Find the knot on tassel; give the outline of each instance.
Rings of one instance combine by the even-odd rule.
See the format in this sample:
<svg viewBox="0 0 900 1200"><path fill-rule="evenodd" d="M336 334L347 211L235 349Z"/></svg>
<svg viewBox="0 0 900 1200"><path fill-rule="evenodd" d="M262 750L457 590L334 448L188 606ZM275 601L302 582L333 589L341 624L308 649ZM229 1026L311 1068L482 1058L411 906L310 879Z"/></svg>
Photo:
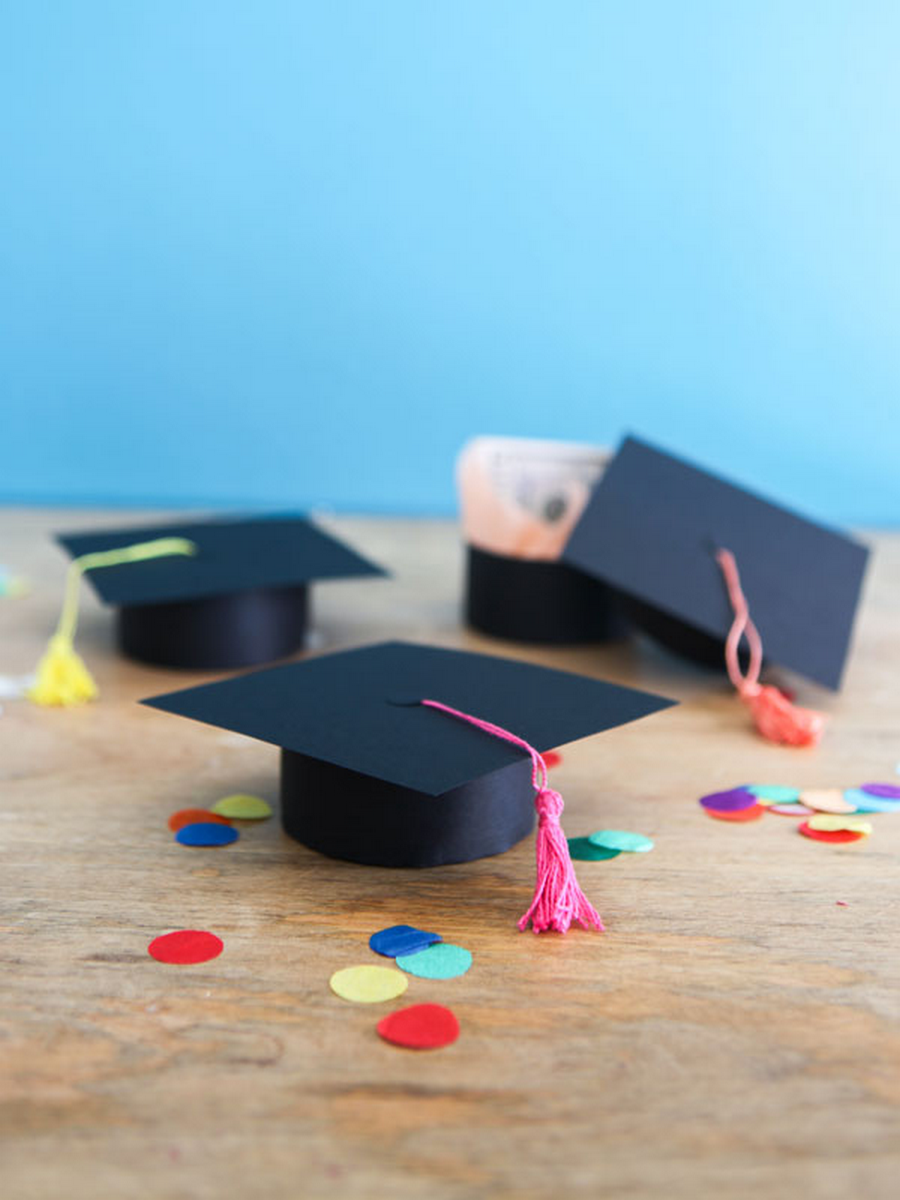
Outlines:
<svg viewBox="0 0 900 1200"><path fill-rule="evenodd" d="M538 814L539 822L542 826L546 821L552 821L559 825L564 806L563 799L559 792L548 788L541 788L535 798L535 807Z"/></svg>
<svg viewBox="0 0 900 1200"><path fill-rule="evenodd" d="M94 699L97 694L97 687L84 662L75 650L71 640L64 635L57 633L51 639L38 665L34 684L26 694L35 703L42 706L57 706L68 707Z"/></svg>
<svg viewBox="0 0 900 1200"><path fill-rule="evenodd" d="M815 746L820 741L825 725L825 716L821 713L795 705L776 687L757 684L743 686L740 690L741 698L750 710L757 730L762 736L773 742L796 746Z"/></svg>

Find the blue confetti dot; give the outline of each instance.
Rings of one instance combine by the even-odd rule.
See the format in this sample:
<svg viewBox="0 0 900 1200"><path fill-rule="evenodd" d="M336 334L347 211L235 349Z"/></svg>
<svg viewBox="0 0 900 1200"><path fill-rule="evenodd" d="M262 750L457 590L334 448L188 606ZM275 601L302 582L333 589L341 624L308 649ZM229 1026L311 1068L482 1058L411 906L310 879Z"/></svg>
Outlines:
<svg viewBox="0 0 900 1200"><path fill-rule="evenodd" d="M844 790L844 797L848 803L855 805L857 813L868 813L881 812L888 813L900 811L900 800L894 800L869 794L858 788Z"/></svg>
<svg viewBox="0 0 900 1200"><path fill-rule="evenodd" d="M411 926L401 924L380 930L372 935L369 940L370 949L381 955L392 958L403 955L411 955L425 949L431 945L442 941L441 936L435 933L427 932Z"/></svg>
<svg viewBox="0 0 900 1200"><path fill-rule="evenodd" d="M206 822L200 822L184 826L175 834L175 840L183 845L198 847L212 847L230 844L237 840L239 836L238 830L228 825Z"/></svg>

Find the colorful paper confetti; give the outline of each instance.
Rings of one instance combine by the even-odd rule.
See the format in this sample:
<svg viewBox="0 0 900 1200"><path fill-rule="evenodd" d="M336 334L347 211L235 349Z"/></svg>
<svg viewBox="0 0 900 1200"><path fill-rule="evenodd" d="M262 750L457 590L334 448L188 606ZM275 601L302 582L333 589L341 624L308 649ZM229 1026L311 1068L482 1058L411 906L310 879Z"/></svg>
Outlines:
<svg viewBox="0 0 900 1200"><path fill-rule="evenodd" d="M171 831L176 832L187 825L199 823L208 823L230 825L230 819L203 809L195 808L186 808L173 813L168 820L168 826Z"/></svg>
<svg viewBox="0 0 900 1200"><path fill-rule="evenodd" d="M459 1024L452 1010L437 1004L418 1004L401 1009L386 1016L377 1024L377 1031L382 1038L397 1045L414 1049L428 1049L439 1048L453 1043L459 1037Z"/></svg>
<svg viewBox="0 0 900 1200"><path fill-rule="evenodd" d="M443 939L439 934L423 931L415 927L401 924L389 927L372 934L369 940L370 949L385 957L395 958L400 955L414 954Z"/></svg>
<svg viewBox="0 0 900 1200"><path fill-rule="evenodd" d="M733 811L721 811L711 808L705 810L708 816L719 820L740 823L745 823L759 819L770 809L757 803L749 807Z"/></svg>
<svg viewBox="0 0 900 1200"><path fill-rule="evenodd" d="M403 971L421 978L437 980L443 980L457 977L467 973L472 963L472 955L468 950L452 944L442 942L433 945L424 950L411 955L397 956L396 963Z"/></svg>
<svg viewBox="0 0 900 1200"><path fill-rule="evenodd" d="M408 986L408 978L402 972L389 967L370 965L362 965L344 968L335 972L331 977L330 984L332 991L343 999L358 1003L378 1003L394 999L405 992Z"/></svg>
<svg viewBox="0 0 900 1200"><path fill-rule="evenodd" d="M757 797L759 803L766 805L778 803L791 803L797 801L800 795L800 789L792 787L779 785L751 785L746 789Z"/></svg>
<svg viewBox="0 0 900 1200"><path fill-rule="evenodd" d="M212 960L222 953L225 946L219 937L207 931L195 930L179 930L155 937L147 947L149 955L158 961L170 964L196 964Z"/></svg>
<svg viewBox="0 0 900 1200"><path fill-rule="evenodd" d="M868 813L884 812L889 813L900 811L900 801L876 796L857 788L845 790L844 795L848 802L853 805L857 812Z"/></svg>
<svg viewBox="0 0 900 1200"><path fill-rule="evenodd" d="M832 843L850 843L865 839L865 834L847 830L824 831L811 828L808 822L804 821L798 827L798 831L805 837L815 840Z"/></svg>
<svg viewBox="0 0 900 1200"><path fill-rule="evenodd" d="M184 826L175 833L175 840L184 846L199 847L218 847L230 844L238 840L239 835L238 830L228 825L204 821Z"/></svg>
<svg viewBox="0 0 900 1200"><path fill-rule="evenodd" d="M795 788L784 785L751 784L701 797L700 802L709 816L720 820L737 822L757 819L766 812L800 819L797 830L809 839L838 844L855 842L873 835L873 825L864 816L875 813L900 812L900 784L875 782L849 788ZM745 793L753 796L758 802L755 806L743 807Z"/></svg>
<svg viewBox="0 0 900 1200"><path fill-rule="evenodd" d="M651 839L637 833L620 830L601 830L589 835L589 840L592 844L606 848L632 853L642 853L650 851L655 847Z"/></svg>
<svg viewBox="0 0 900 1200"><path fill-rule="evenodd" d="M862 791L870 795L883 798L900 800L900 786L890 783L865 783L860 786Z"/></svg>
<svg viewBox="0 0 900 1200"><path fill-rule="evenodd" d="M699 803L706 809L717 813L726 812L735 812L750 808L758 804L757 797L751 789L740 787L733 789L709 794L700 798Z"/></svg>
<svg viewBox="0 0 900 1200"><path fill-rule="evenodd" d="M568 838L568 844L570 856L573 861L606 861L617 857L622 853L620 850L596 845L587 837Z"/></svg>
<svg viewBox="0 0 900 1200"><path fill-rule="evenodd" d="M830 789L805 789L801 791L800 802L808 807L820 812L841 814L855 811L854 806L848 802L842 789L832 788Z"/></svg>
<svg viewBox="0 0 900 1200"><path fill-rule="evenodd" d="M222 798L210 807L214 813L227 818L243 820L263 820L272 816L272 808L262 797L246 794L234 794Z"/></svg>
<svg viewBox="0 0 900 1200"><path fill-rule="evenodd" d="M847 830L860 833L868 836L873 832L871 823L855 815L815 814L806 823L809 828L820 831L834 831Z"/></svg>

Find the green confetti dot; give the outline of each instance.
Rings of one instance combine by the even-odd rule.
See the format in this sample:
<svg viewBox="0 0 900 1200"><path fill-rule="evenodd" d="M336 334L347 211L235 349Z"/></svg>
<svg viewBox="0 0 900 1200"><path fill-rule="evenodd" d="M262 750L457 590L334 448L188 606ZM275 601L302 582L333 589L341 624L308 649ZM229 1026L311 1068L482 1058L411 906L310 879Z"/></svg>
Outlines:
<svg viewBox="0 0 900 1200"><path fill-rule="evenodd" d="M586 837L568 838L570 857L576 861L603 861L617 857L622 851L594 844Z"/></svg>
<svg viewBox="0 0 900 1200"><path fill-rule="evenodd" d="M211 807L211 811L221 816L232 819L249 820L262 820L272 816L272 810L269 804L261 797L245 794L234 794L222 798Z"/></svg>
<svg viewBox="0 0 900 1200"><path fill-rule="evenodd" d="M422 978L440 980L453 978L467 972L472 962L472 955L467 949L448 943L437 943L415 954L398 956L395 960L397 966L408 973Z"/></svg>
<svg viewBox="0 0 900 1200"><path fill-rule="evenodd" d="M619 830L602 830L589 835L589 841L596 846L628 852L643 853L653 849L654 845L652 840L640 834Z"/></svg>

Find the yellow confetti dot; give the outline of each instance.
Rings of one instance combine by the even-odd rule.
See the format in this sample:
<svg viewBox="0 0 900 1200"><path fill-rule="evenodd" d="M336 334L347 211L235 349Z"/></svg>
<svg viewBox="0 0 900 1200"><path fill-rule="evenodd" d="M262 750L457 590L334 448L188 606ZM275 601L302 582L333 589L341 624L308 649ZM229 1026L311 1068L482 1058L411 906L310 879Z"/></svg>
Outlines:
<svg viewBox="0 0 900 1200"><path fill-rule="evenodd" d="M211 811L221 816L232 819L247 820L262 820L272 816L272 810L269 804L260 797L247 794L234 794L222 798L211 806Z"/></svg>
<svg viewBox="0 0 900 1200"><path fill-rule="evenodd" d="M846 814L855 812L857 807L847 801L842 790L838 789L805 789L800 794L799 798L800 802L810 808L823 813Z"/></svg>
<svg viewBox="0 0 900 1200"><path fill-rule="evenodd" d="M808 825L813 829L823 831L836 831L847 830L868 835L872 834L872 826L870 822L850 815L846 816L820 813L808 818Z"/></svg>
<svg viewBox="0 0 900 1200"><path fill-rule="evenodd" d="M331 976L330 985L333 991L343 999L360 1003L377 1003L393 999L405 992L408 986L408 977L398 970L382 966L362 965L339 970Z"/></svg>

